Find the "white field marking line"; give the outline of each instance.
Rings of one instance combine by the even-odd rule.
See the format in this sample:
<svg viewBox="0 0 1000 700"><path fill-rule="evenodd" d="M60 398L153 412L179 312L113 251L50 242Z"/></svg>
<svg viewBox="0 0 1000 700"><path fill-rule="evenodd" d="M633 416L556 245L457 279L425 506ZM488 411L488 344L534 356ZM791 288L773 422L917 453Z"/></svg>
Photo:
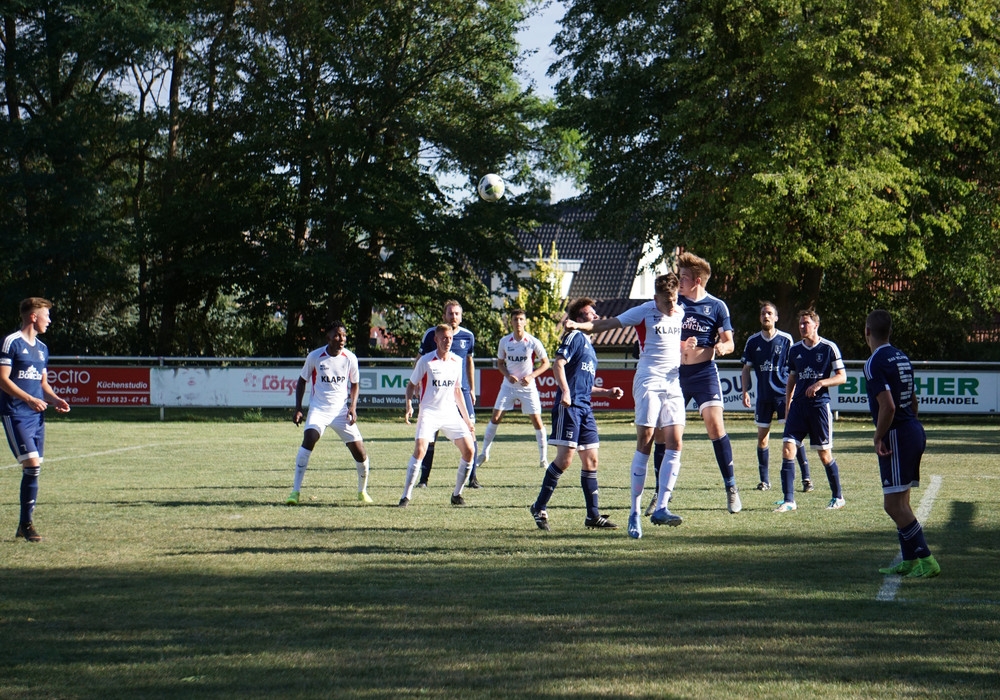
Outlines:
<svg viewBox="0 0 1000 700"><path fill-rule="evenodd" d="M916 515L917 520L922 523L929 517L934 501L943 481L942 476L934 475L931 479L931 483L921 500ZM877 602L890 602L894 601L902 580L900 575L887 575L876 597ZM895 558L889 565L894 566L902 560L901 553L897 553Z"/></svg>
<svg viewBox="0 0 1000 700"><path fill-rule="evenodd" d="M160 443L153 443L149 444L134 446L80 455L73 455L57 458L44 460L43 465L64 461L82 459L144 449L160 445ZM20 468L21 464L5 466L0 467L0 470Z"/></svg>

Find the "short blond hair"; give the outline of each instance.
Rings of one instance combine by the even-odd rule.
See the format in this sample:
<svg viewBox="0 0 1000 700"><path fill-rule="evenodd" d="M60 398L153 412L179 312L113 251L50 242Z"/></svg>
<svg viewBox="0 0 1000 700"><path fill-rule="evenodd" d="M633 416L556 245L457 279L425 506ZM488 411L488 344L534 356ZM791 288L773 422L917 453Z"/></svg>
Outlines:
<svg viewBox="0 0 1000 700"><path fill-rule="evenodd" d="M687 269L694 273L696 278L701 278L703 285L707 283L712 274L711 264L706 260L690 252L684 252L678 258L678 269Z"/></svg>

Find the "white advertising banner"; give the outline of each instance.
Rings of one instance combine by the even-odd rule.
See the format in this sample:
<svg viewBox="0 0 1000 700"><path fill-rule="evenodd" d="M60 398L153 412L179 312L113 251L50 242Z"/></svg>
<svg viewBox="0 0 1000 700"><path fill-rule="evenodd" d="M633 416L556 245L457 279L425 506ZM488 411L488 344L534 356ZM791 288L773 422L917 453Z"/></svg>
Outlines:
<svg viewBox="0 0 1000 700"><path fill-rule="evenodd" d="M301 368L299 367L230 368L155 367L150 369L150 389L149 404L154 406L247 407L294 407L294 391ZM915 380L921 413L986 414L1000 412L1000 377L997 373L966 370L917 370ZM402 407L405 388L412 369L408 365L395 368L361 368L359 407ZM847 383L834 389L831 406L834 411L868 413L868 402L862 369L850 368ZM724 368L719 371L726 411L750 411L742 406L742 383L740 370ZM494 370L478 370L478 375ZM751 397L755 400L755 391L751 390ZM480 399L479 408L485 407Z"/></svg>
<svg viewBox="0 0 1000 700"><path fill-rule="evenodd" d="M932 371L916 370L915 375L915 388L920 402L919 413L981 414L998 412L1000 408L1000 379L996 373L963 370L945 371L936 370ZM832 390L831 408L835 411L868 413L869 409L866 384L862 370L851 368L847 370L848 381ZM726 411L751 411L742 405L742 380L740 370L719 369ZM756 396L755 388L750 391L752 406ZM693 401L687 408L694 409Z"/></svg>

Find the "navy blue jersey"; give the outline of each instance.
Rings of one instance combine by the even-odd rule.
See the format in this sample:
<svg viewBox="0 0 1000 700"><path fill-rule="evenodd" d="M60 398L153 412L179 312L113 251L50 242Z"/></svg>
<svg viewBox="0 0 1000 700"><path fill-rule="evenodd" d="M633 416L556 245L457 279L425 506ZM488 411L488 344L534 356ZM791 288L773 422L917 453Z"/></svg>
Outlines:
<svg viewBox="0 0 1000 700"><path fill-rule="evenodd" d="M784 400L788 374L787 359L789 350L793 343L792 335L777 329L770 340L766 339L761 332L756 333L747 340L740 363L752 367L755 377L756 397L758 401L769 401L776 398Z"/></svg>
<svg viewBox="0 0 1000 700"><path fill-rule="evenodd" d="M879 408L877 397L882 391L889 391L896 408L891 430L917 419L914 410L914 372L909 358L900 350L888 344L884 344L875 350L865 364L864 370L870 409L873 420L877 425Z"/></svg>
<svg viewBox="0 0 1000 700"><path fill-rule="evenodd" d="M564 369L571 396L571 405L587 407L591 406L591 393L593 389L597 365L597 356L590 339L588 335L577 330L573 330L566 333L561 339L560 344L556 352L556 358L562 357L567 361ZM562 390L557 386L554 401L556 406L560 405L562 397Z"/></svg>
<svg viewBox="0 0 1000 700"><path fill-rule="evenodd" d="M467 357L474 356L475 336L471 331L459 325L453 332L453 342L450 351L463 360L463 367ZM435 335L436 327L427 330L421 342L420 351L421 356L436 351ZM461 377L461 387L468 391L470 387L468 374L463 370Z"/></svg>
<svg viewBox="0 0 1000 700"><path fill-rule="evenodd" d="M790 374L794 373L796 381L792 400L804 399L814 405L828 404L830 400L829 387L824 387L811 398L804 397L806 389L816 382L830 377L845 367L839 348L832 342L820 337L812 347L807 346L804 341L796 342L789 350L787 367Z"/></svg>
<svg viewBox="0 0 1000 700"><path fill-rule="evenodd" d="M697 346L702 347L713 347L719 340L720 332L733 330L728 307L724 302L709 294L707 294L698 301L694 301L684 296L678 296L678 303L684 310L684 316L681 333L681 341L693 336L697 338Z"/></svg>
<svg viewBox="0 0 1000 700"><path fill-rule="evenodd" d="M0 365L11 368L10 379L18 387L31 396L45 400L42 385L48 363L49 353L46 344L36 337L34 344L29 343L19 330L18 331L6 336L0 349ZM0 416L34 416L38 413L23 401L0 390Z"/></svg>

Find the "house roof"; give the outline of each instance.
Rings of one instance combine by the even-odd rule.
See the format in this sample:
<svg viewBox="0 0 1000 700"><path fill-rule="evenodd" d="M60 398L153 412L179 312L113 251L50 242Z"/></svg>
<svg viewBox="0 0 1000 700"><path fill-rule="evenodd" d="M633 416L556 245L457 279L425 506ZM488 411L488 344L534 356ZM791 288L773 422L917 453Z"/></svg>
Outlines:
<svg viewBox="0 0 1000 700"><path fill-rule="evenodd" d="M544 256L549 255L554 241L558 258L565 260L582 260L581 269L574 274L569 290L569 299L586 296L599 300L624 299L629 296L636 276L641 255L641 244L584 238L579 225L593 219L593 214L569 203L560 207L558 219L555 223L545 223L530 232L520 231L519 239L523 248L529 255L536 256L539 245Z"/></svg>

